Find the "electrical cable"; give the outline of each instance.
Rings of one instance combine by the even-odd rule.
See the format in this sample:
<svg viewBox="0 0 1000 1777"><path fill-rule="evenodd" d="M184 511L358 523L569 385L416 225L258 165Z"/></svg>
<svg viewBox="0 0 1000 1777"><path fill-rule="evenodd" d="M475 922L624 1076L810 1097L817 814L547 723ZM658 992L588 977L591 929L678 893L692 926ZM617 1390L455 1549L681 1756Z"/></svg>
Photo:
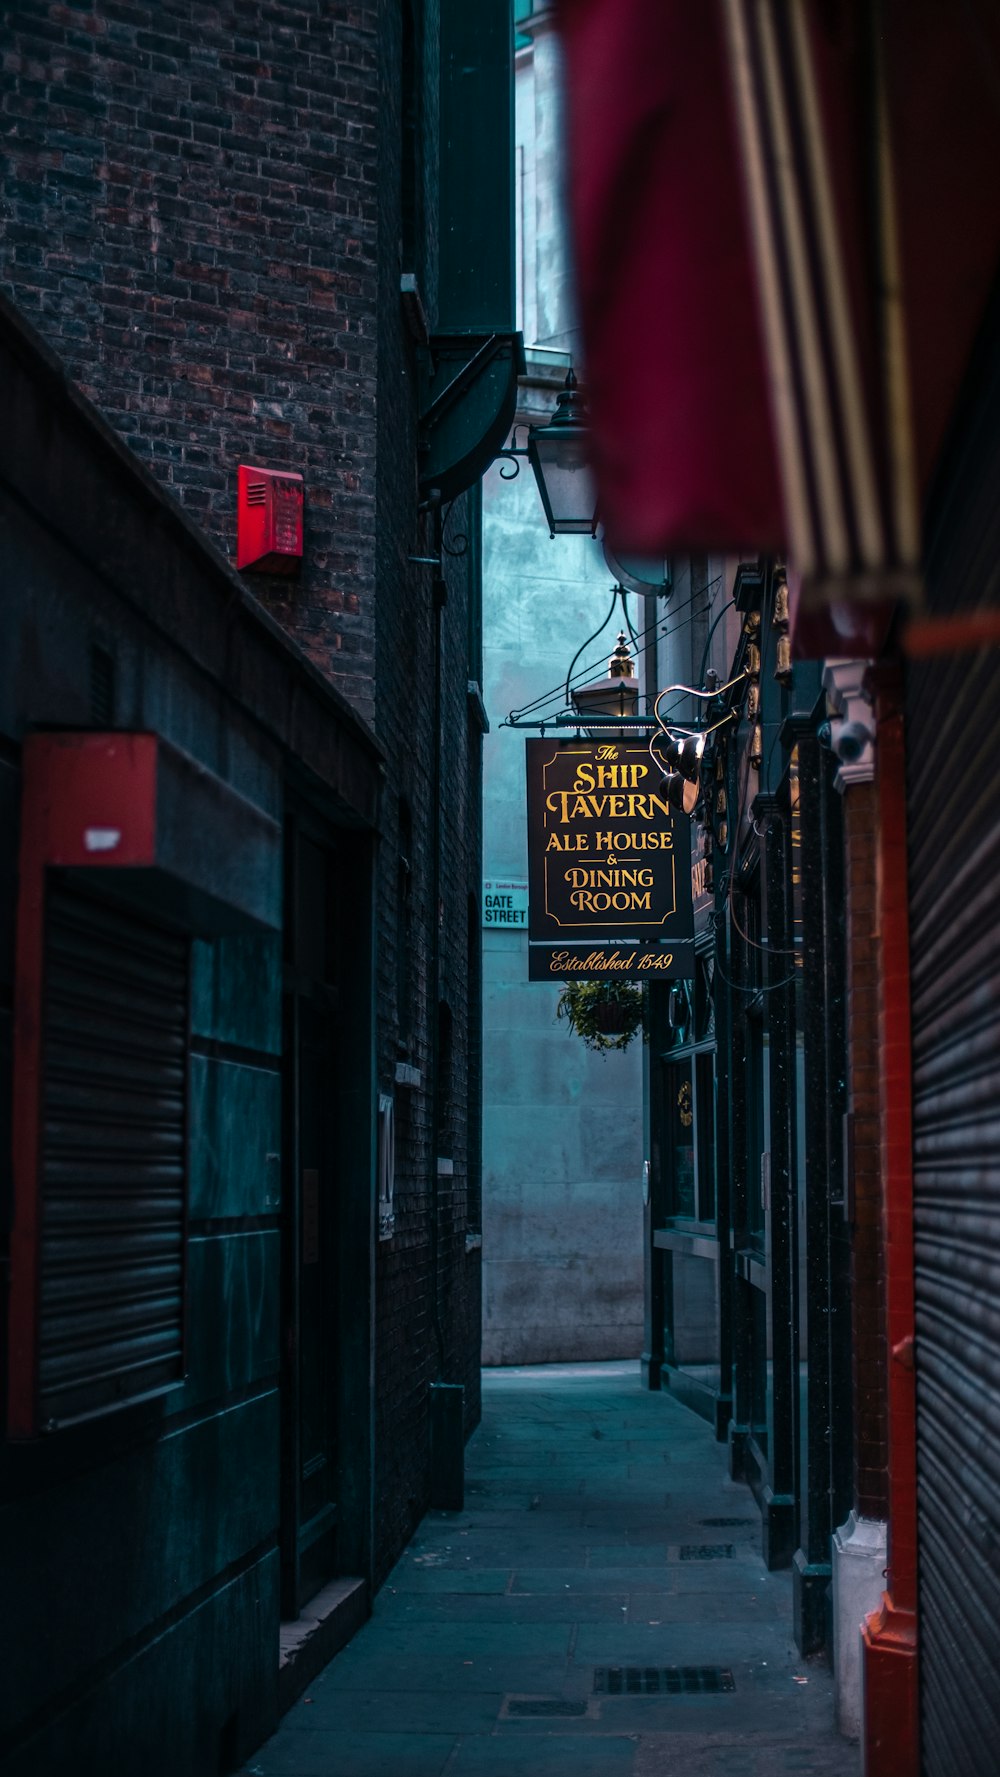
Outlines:
<svg viewBox="0 0 1000 1777"><path fill-rule="evenodd" d="M564 691L564 700L568 705L570 694L570 687L574 667L581 654L607 626L614 612L620 589L616 586L613 592L611 605L604 620L579 648L571 661L567 674Z"/></svg>
<svg viewBox="0 0 1000 1777"><path fill-rule="evenodd" d="M621 594L622 606L626 624L632 643L637 644L639 639L633 626L631 618L629 614L627 602L627 590L619 584L618 590Z"/></svg>
<svg viewBox="0 0 1000 1777"><path fill-rule="evenodd" d="M565 696L570 685L580 679L586 678L600 663L595 661L582 668L573 676L572 668L582 648L571 663L571 672L564 685L561 683L540 694L526 705L511 711L504 725L519 721L558 697L561 693ZM643 629L632 636L636 646L643 641L664 622L664 626L660 633L663 638L673 635L686 626L690 618L679 624L665 622L659 613ZM673 616L686 609L720 583L723 577L719 575L691 594L690 598L678 605L670 615ZM585 647L606 627L614 607L614 601L602 624L583 645ZM615 595L617 599L619 589L615 587Z"/></svg>
<svg viewBox="0 0 1000 1777"><path fill-rule="evenodd" d="M578 679L585 678L600 664L597 660L580 669L579 673L573 675L572 668L583 649L579 649L571 666L570 674L567 678L565 686L557 686L541 694L526 705L511 712L513 719L520 719L556 697L561 689L566 696L569 685ZM662 620L658 614L643 630L632 638L638 646L658 625ZM583 645L585 647L606 627L614 607L614 600L611 609L599 629L593 633ZM684 627L679 625L664 630L662 634L674 633L674 628ZM617 598L619 590L616 586L614 597ZM682 605L677 609L681 610L686 607ZM698 597L697 593L692 597Z"/></svg>
<svg viewBox="0 0 1000 1777"><path fill-rule="evenodd" d="M796 983L799 978L797 971L777 982L764 985L743 985L732 981L723 968L716 955L714 971L731 991L748 994L752 996L778 991Z"/></svg>
<svg viewBox="0 0 1000 1777"><path fill-rule="evenodd" d="M704 648L700 670L698 676L700 681L704 681L711 641L716 629L730 607L735 607L735 599L731 596L725 603L713 622L708 632Z"/></svg>
<svg viewBox="0 0 1000 1777"><path fill-rule="evenodd" d="M776 957L781 956L785 957L790 956L798 958L800 952L794 948L782 947L763 944L752 938L744 930L735 914L734 900L735 880L735 869L731 868L726 899L730 920L744 943L764 955ZM749 786L749 769L743 783L734 831L734 844L738 842L739 832L746 808L747 794ZM782 983L776 983L754 991L772 991ZM789 979L793 980L797 977L793 974Z"/></svg>

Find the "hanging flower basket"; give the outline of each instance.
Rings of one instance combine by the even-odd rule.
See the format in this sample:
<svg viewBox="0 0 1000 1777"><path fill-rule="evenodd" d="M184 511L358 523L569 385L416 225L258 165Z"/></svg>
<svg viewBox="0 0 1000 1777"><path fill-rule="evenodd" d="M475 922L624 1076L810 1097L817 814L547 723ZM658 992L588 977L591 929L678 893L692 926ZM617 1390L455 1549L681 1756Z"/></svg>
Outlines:
<svg viewBox="0 0 1000 1777"><path fill-rule="evenodd" d="M603 1053L613 1050L624 1051L638 1033L645 1039L643 990L639 984L604 980L573 981L564 987L557 1004L557 1017L568 1021L571 1030L592 1050Z"/></svg>

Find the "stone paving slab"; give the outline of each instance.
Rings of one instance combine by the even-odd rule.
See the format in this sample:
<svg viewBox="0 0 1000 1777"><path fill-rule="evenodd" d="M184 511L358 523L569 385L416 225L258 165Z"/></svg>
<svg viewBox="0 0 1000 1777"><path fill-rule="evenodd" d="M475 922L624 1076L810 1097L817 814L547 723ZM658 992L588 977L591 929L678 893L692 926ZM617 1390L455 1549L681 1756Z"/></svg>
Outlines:
<svg viewBox="0 0 1000 1777"><path fill-rule="evenodd" d="M761 1560L759 1518L749 1491L728 1479L725 1454L705 1424L669 1395L644 1392L636 1365L610 1364L485 1372L484 1423L468 1448L466 1508L461 1514L430 1513L376 1599L373 1618L315 1682L275 1735L247 1764L244 1777L784 1777L858 1777L858 1752L834 1731L832 1681L825 1662L801 1660L791 1638L791 1576L767 1573ZM665 1667L724 1667L733 1674L733 1693L608 1695L595 1684L596 1668L633 1666L654 1673ZM684 1549L717 1551L714 1558L681 1559ZM711 1518L741 1518L736 1525L711 1525Z"/></svg>
<svg viewBox="0 0 1000 1777"><path fill-rule="evenodd" d="M458 1745L454 1736L395 1733L347 1733L304 1730L284 1739L280 1733L244 1769L252 1777L266 1773L266 1777L440 1777Z"/></svg>
<svg viewBox="0 0 1000 1777"><path fill-rule="evenodd" d="M726 1623L743 1624L784 1620L785 1602L776 1595L742 1594L724 1590L717 1592L700 1591L697 1595L697 1618L700 1623ZM644 1591L630 1593L626 1612L623 1620L631 1624L660 1624L690 1622L692 1615L692 1594L688 1592L671 1592Z"/></svg>
<svg viewBox="0 0 1000 1777"><path fill-rule="evenodd" d="M504 1594L509 1590L510 1574L508 1569L457 1570L441 1566L411 1566L398 1565L391 1577L391 1582L379 1595L375 1608L378 1614L380 1599L385 1603L391 1595L439 1593L452 1595L471 1594Z"/></svg>
<svg viewBox="0 0 1000 1777"><path fill-rule="evenodd" d="M308 1690L309 1703L285 1719L296 1732L381 1733L440 1734L455 1735L492 1732L502 1711L505 1692L473 1689L458 1693L435 1690L364 1690L354 1687L345 1691L326 1686Z"/></svg>
<svg viewBox="0 0 1000 1777"><path fill-rule="evenodd" d="M506 1654L496 1658L470 1659L438 1656L434 1650L434 1639L424 1630L420 1638L423 1651L408 1658L402 1666L396 1652L370 1636L361 1653L352 1660L347 1649L310 1690L316 1696L322 1683L341 1691L363 1686L388 1692L423 1690L453 1691L458 1695L476 1690L512 1690L519 1693L571 1694L589 1687L590 1675L575 1667L567 1656L552 1658ZM296 1712L292 1710L284 1721L289 1722Z"/></svg>
<svg viewBox="0 0 1000 1777"><path fill-rule="evenodd" d="M448 1777L510 1777L513 1771L531 1772L531 1777L632 1777L636 1748L634 1739L604 1737L587 1742L578 1737L558 1735L540 1741L537 1736L516 1746L502 1739L467 1740L461 1743L448 1766Z"/></svg>
<svg viewBox="0 0 1000 1777"><path fill-rule="evenodd" d="M485 1594L406 1595L400 1607L403 1619L408 1622L433 1623L462 1621L503 1624L566 1623L612 1620L617 1609L625 1618L630 1612L628 1593L624 1587L619 1593L567 1594L510 1593L500 1596ZM646 1621L644 1601L639 1608L644 1612L637 1620Z"/></svg>

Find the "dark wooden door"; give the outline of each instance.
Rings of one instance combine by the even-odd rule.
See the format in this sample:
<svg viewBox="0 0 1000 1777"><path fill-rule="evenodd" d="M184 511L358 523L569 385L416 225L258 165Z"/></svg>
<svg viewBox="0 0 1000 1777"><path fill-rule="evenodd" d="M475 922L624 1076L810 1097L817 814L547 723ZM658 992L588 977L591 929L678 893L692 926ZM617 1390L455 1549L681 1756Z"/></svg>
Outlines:
<svg viewBox="0 0 1000 1777"><path fill-rule="evenodd" d="M337 995L338 927L336 858L334 850L290 823L286 886L285 1051L284 1372L282 1509L283 1613L289 1618L338 1571L339 1362L337 1349L339 1192L337 1170Z"/></svg>

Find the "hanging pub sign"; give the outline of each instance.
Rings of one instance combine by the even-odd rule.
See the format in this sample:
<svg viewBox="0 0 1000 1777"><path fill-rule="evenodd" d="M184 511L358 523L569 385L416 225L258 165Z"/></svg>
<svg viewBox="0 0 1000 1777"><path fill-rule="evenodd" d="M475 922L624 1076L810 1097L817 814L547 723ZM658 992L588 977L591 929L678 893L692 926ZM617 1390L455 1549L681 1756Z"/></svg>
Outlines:
<svg viewBox="0 0 1000 1777"><path fill-rule="evenodd" d="M642 742L542 739L526 742L529 878L529 980L566 980L575 978L670 979L694 976L694 956L689 819L672 808L661 791L662 774Z"/></svg>

